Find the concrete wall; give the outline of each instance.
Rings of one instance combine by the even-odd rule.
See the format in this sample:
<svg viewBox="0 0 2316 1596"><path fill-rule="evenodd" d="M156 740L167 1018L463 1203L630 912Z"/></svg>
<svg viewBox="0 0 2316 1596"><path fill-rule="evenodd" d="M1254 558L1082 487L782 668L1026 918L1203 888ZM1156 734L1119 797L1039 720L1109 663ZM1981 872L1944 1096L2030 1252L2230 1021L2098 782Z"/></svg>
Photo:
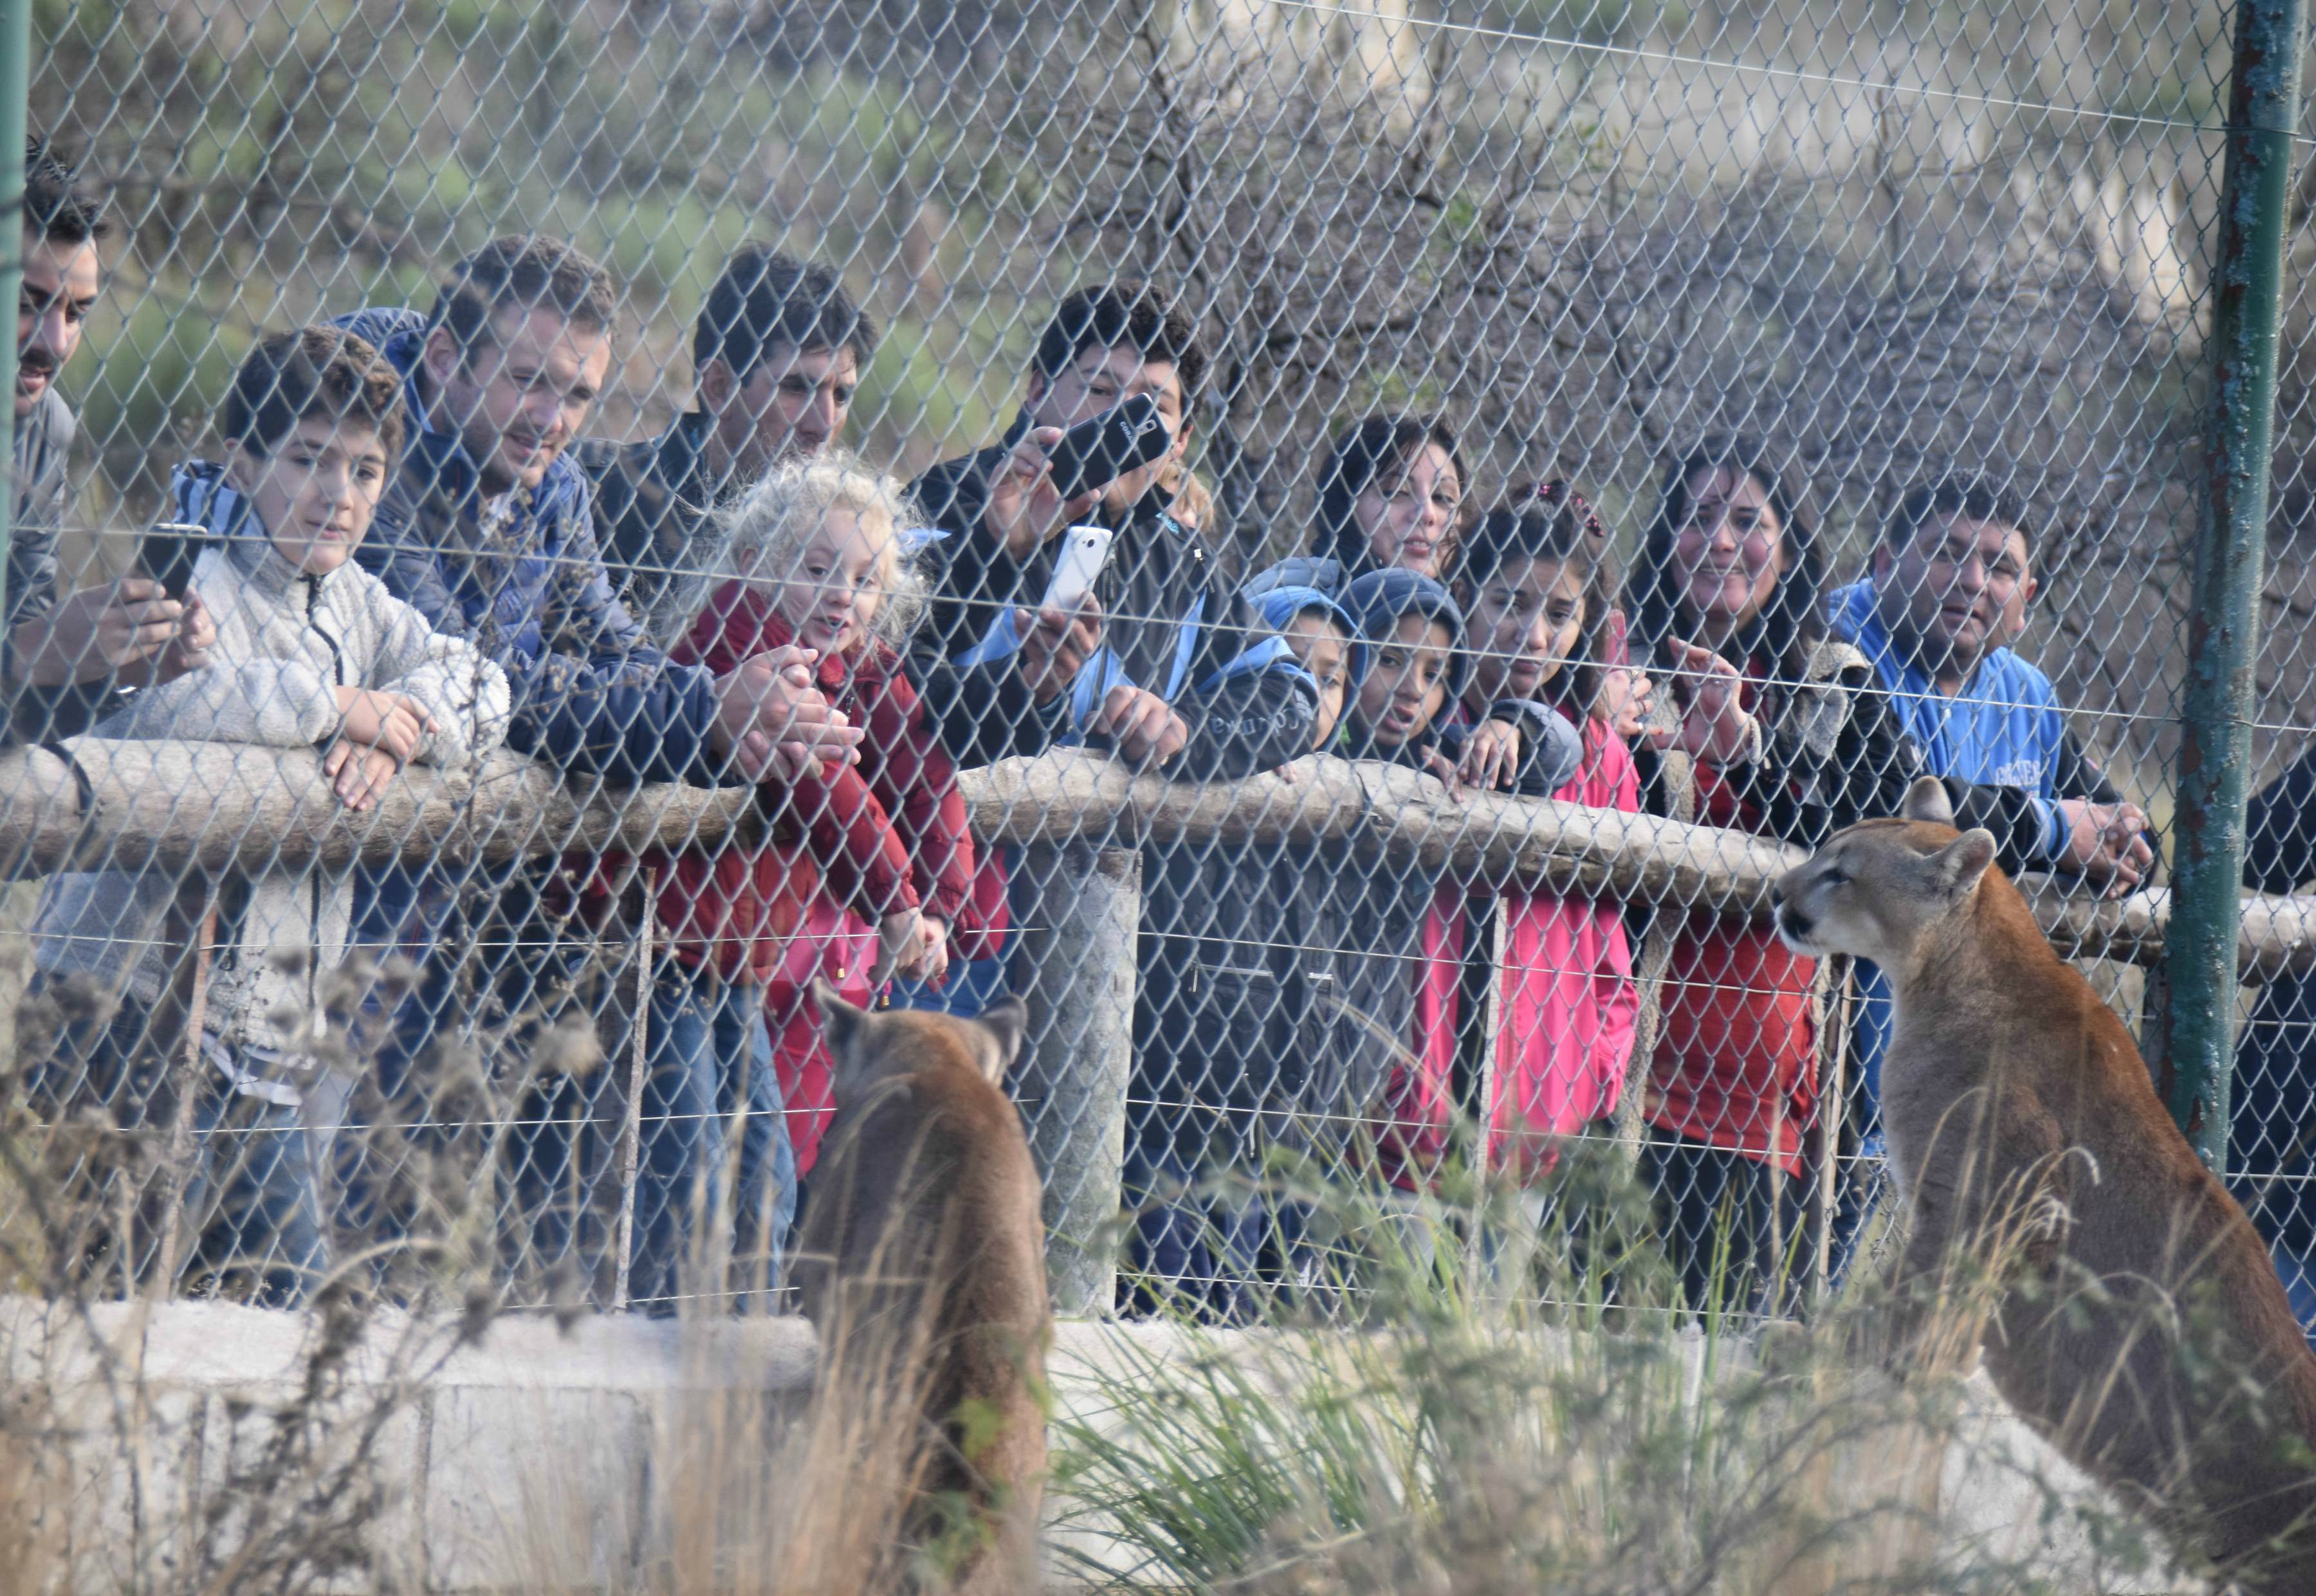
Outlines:
<svg viewBox="0 0 2316 1596"><path fill-rule="evenodd" d="M810 1380L815 1349L809 1327L795 1317L690 1327L635 1317L583 1317L563 1331L548 1320L499 1319L476 1345L458 1346L453 1327L392 1321L371 1324L343 1362L344 1381L320 1402L350 1415L378 1410L382 1395L404 1398L376 1434L375 1471L392 1494L377 1540L396 1581L432 1591L464 1593L534 1585L542 1565L564 1570L579 1584L614 1583L643 1557L665 1555L664 1527L653 1520L688 1396L740 1390L799 1396ZM85 1318L20 1300L0 1306L17 1388L39 1381L72 1426L70 1588L120 1588L135 1539L156 1523L195 1522L231 1469L247 1474L268 1443L267 1409L295 1396L321 1328L302 1316L205 1304L169 1305L141 1324L137 1310L109 1304ZM2013 1420L1989 1389L1975 1387L1964 1440L1949 1452L1939 1493L1950 1535L1983 1538L2004 1556L2034 1556L2063 1588L2092 1588L2096 1554L2071 1508L2097 1505L2098 1494ZM1174 1356L1181 1340L1165 1328L1071 1323L1059 1325L1054 1372L1057 1401L1084 1413L1095 1398L1091 1373L1127 1352ZM141 1388L147 1419L139 1426L123 1396ZM145 1437L140 1447L120 1444L129 1429ZM1068 1505L1048 1497L1049 1518Z"/></svg>

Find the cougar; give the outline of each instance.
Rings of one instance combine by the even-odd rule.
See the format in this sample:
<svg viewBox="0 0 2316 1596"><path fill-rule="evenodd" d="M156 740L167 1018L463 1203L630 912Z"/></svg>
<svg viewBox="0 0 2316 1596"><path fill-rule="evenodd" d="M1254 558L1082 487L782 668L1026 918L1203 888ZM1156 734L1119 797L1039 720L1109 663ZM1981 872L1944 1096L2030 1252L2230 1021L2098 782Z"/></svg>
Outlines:
<svg viewBox="0 0 2316 1596"><path fill-rule="evenodd" d="M1957 833L1943 786L1926 777L1909 791L1902 818L1868 820L1838 834L1774 889L1777 931L1799 952L1866 957L1885 971L1894 988L1894 1032L1882 1066L1882 1112L1909 1231L1896 1270L1897 1328L1884 1351L1899 1373L1924 1351L1931 1300L1974 1267L1993 1304L1978 1350L2002 1395L2069 1458L2207 1556L2248 1593L2316 1592L2316 1365L2266 1250L2248 1218L2173 1126L2129 1033L2083 978L2052 950L2019 890L1992 864L1995 841L1984 829Z"/></svg>
<svg viewBox="0 0 2316 1596"><path fill-rule="evenodd" d="M946 1590L996 1592L1031 1589L1046 1460L1044 1378L1050 1329L1038 1181L1017 1110L999 1084L1021 1040L1026 1017L1019 1000L1005 1000L973 1021L913 1012L865 1012L819 983L815 989L833 1059L837 1128L815 1172L793 1269L802 1308L820 1333L824 1391L873 1401L872 1385L904 1390L919 1406L928 1450L917 1476L923 1510L912 1515L912 1537L949 1548Z"/></svg>

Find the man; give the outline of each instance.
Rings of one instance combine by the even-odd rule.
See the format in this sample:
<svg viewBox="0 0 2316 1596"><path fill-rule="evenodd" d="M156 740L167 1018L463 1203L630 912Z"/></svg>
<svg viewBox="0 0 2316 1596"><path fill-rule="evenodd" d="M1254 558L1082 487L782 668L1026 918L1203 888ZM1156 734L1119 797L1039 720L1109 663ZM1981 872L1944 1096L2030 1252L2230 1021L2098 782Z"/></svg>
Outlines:
<svg viewBox="0 0 2316 1596"><path fill-rule="evenodd" d="M1023 409L999 445L932 468L912 489L939 534L920 556L932 600L911 663L945 746L966 767L1083 738L1141 766L1189 773L1241 774L1286 764L1308 751L1313 690L1290 669L1221 673L1261 629L1193 531L1173 517L1162 477L1187 455L1206 358L1189 317L1145 284L1129 281L1077 290L1061 303L1033 353ZM1046 454L1067 427L1144 394L1151 397L1173 439L1167 454L1068 502L1055 489ZM1058 533L1075 522L1106 525L1116 536L1096 591L1074 613L1034 612L1052 578Z"/></svg>
<svg viewBox="0 0 2316 1596"><path fill-rule="evenodd" d="M402 374L414 427L360 558L441 633L475 640L506 671L513 693L507 744L545 762L622 786L651 781L754 782L851 759L861 735L821 699L797 650L761 654L723 675L669 663L618 602L595 548L588 483L566 455L609 372L615 308L607 274L572 246L554 240L510 236L458 263L429 316L401 309L362 310L339 323L374 343ZM398 1016L383 1086L389 1094L451 1003L458 967L475 956L468 1028L531 1041L534 1057L550 1058L549 1030L597 970L595 938L572 918L603 907L583 890L596 861L567 860L555 871L479 866L463 873L387 871L372 880L361 926L366 941L397 943L421 958L425 984ZM719 1077L747 1064L708 1057L684 1015L655 1013L655 1063L646 1084L644 1170L637 1192L637 1296L668 1304L683 1244L685 1196L720 1151ZM551 1262L570 1243L545 1197L566 1183L575 1147L548 1120L568 1091L556 1085L518 1137L519 1181L539 1208L538 1247ZM752 1110L743 1181L786 1145L775 1097L752 1072L741 1095ZM671 961L655 974L677 1009L690 999Z"/></svg>
<svg viewBox="0 0 2316 1596"><path fill-rule="evenodd" d="M1873 557L1873 576L1831 595L1831 628L1869 659L1923 771L1945 779L1960 827L1984 826L1997 838L1997 860L2007 871L2052 870L2076 875L2106 892L2139 886L2154 862L2143 810L2125 801L2073 740L2048 676L2006 647L2035 592L2029 533L2018 505L1991 484L1948 477L1907 492L1886 523ZM1878 969L1860 962L1854 1069L1863 1111L1862 1173L1844 1182L1836 1227L1836 1277L1879 1194L1878 1071L1891 1030L1890 988Z"/></svg>
<svg viewBox="0 0 2316 1596"><path fill-rule="evenodd" d="M0 636L0 675L6 679L11 740L41 741L82 731L107 707L113 688L169 680L205 663L216 629L194 593L179 603L147 577L136 576L59 596L59 543L70 498L67 467L77 423L54 383L76 352L101 287L100 241L111 232L95 200L76 188L75 176L38 138L28 141L13 438L16 495L8 546L5 629Z"/></svg>
<svg viewBox="0 0 2316 1596"><path fill-rule="evenodd" d="M623 600L656 639L673 641L698 611L723 553L708 511L754 481L785 455L815 455L837 441L878 335L875 322L852 301L837 275L821 265L802 263L762 244L750 244L727 261L699 315L692 339L696 404L660 436L625 445L593 440L579 445L574 453L593 485L595 522L606 561Z"/></svg>

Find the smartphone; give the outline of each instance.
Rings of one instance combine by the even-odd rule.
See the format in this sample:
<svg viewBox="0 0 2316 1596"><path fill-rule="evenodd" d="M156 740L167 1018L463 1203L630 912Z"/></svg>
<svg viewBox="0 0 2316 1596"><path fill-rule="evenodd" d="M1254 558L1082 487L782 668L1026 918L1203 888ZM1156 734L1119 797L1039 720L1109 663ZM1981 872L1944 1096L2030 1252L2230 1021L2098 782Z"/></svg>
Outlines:
<svg viewBox="0 0 2316 1596"><path fill-rule="evenodd" d="M1161 459L1172 447L1172 438L1153 397L1139 395L1065 430L1061 438L1047 451L1052 480L1063 498L1069 499L1108 486L1130 471Z"/></svg>
<svg viewBox="0 0 2316 1596"><path fill-rule="evenodd" d="M1092 525L1073 525L1064 529L1053 577L1039 607L1072 611L1091 593L1109 554L1115 535L1109 529Z"/></svg>
<svg viewBox="0 0 2316 1596"><path fill-rule="evenodd" d="M161 585L167 598L183 602L193 574L195 564L208 539L208 530L196 523L156 522L142 536L138 564L147 575Z"/></svg>

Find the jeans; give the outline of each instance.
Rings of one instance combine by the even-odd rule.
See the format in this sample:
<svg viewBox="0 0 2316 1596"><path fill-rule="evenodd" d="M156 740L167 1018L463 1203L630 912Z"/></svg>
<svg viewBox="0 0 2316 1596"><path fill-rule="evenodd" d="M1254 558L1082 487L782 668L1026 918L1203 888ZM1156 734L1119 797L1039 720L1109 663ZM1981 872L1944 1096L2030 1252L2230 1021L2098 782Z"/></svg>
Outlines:
<svg viewBox="0 0 2316 1596"><path fill-rule="evenodd" d="M294 1307L305 1300L328 1264L316 1141L300 1108L236 1091L204 1056L192 1080L192 1163L183 1174L186 1181L176 1283L191 1280L262 1306ZM165 1139L174 1117L162 1049L182 1057L183 1037L153 1036L151 1012L126 999L108 1020L76 1014L60 1029L56 1054L31 1065L28 1092L35 1111L58 1119L102 1106L114 1124ZM67 1198L86 1199L90 1229L80 1250L91 1256L126 1248L128 1275L146 1279L158 1265L160 1215L140 1201L129 1236L103 1233L122 1204L111 1187L119 1170L82 1170ZM27 996L41 995L47 978L35 976Z"/></svg>
<svg viewBox="0 0 2316 1596"><path fill-rule="evenodd" d="M1831 1226L1829 1289L1840 1291L1857 1258L1860 1242L1890 1182L1885 1138L1877 1130L1865 1139L1855 1160L1844 1160L1839 1167Z"/></svg>
<svg viewBox="0 0 2316 1596"><path fill-rule="evenodd" d="M1783 1176L1759 1159L1660 1130L1641 1149L1641 1175L1653 1191L1661 1231L1691 1312L1755 1314L1763 1311L1772 1282L1782 1282L1779 1310L1791 1307L1804 1273L1797 1265L1809 1208L1809 1182L1805 1177Z"/></svg>
<svg viewBox="0 0 2316 1596"><path fill-rule="evenodd" d="M1323 1284L1323 1262L1308 1239L1310 1206L1245 1190L1207 1194L1195 1190L1196 1176L1185 1164L1167 1155L1129 1150L1125 1176L1127 1200L1137 1209L1130 1246L1129 1268L1144 1278L1138 1282L1121 1282L1119 1307L1130 1316L1152 1316L1169 1310L1184 1313L1199 1324L1231 1325L1253 1324L1261 1315L1263 1293L1282 1287L1312 1290Z"/></svg>
<svg viewBox="0 0 2316 1596"><path fill-rule="evenodd" d="M728 1121L746 1110L733 1189L734 1252L741 1304L769 1306L769 1294L778 1289L784 1242L796 1208L797 1169L757 990L669 960L653 985L634 1213L629 1301L650 1314L673 1313L696 1212L712 1212L729 1145Z"/></svg>

